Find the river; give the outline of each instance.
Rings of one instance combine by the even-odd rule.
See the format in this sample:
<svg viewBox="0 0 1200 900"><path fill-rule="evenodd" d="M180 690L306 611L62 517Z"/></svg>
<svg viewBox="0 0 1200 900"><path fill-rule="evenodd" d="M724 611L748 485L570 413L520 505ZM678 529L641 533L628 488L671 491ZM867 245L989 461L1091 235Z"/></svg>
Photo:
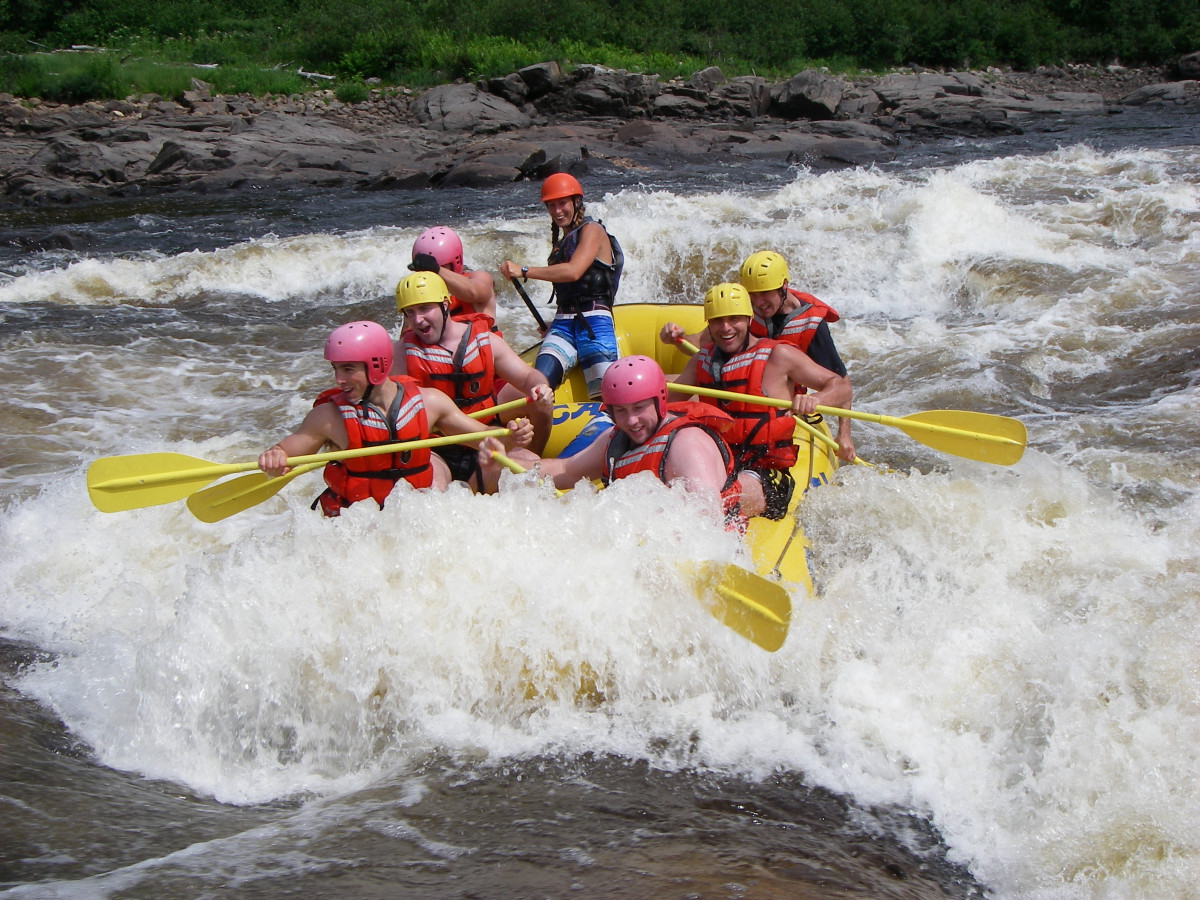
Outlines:
<svg viewBox="0 0 1200 900"><path fill-rule="evenodd" d="M380 513L361 504L333 523L308 510L320 480L306 475L263 504L213 525L196 521L182 502L111 514L95 510L85 487L86 466L99 457L171 451L219 462L249 461L297 422L330 377L320 347L333 326L360 317L396 324L392 294L415 236L430 223L458 229L471 267L545 258L549 226L528 183L486 191L169 198L59 210L10 210L0 254L0 547L0 894L15 897L294 897L999 898L1193 898L1200 875L1200 558L1200 151L1196 118L1158 112L1068 123L1053 132L918 147L885 167L837 172L720 170L584 175L590 208L621 238L628 260L620 300L696 301L753 250L775 248L790 260L792 281L840 310L834 334L853 375L856 409L896 416L943 407L1018 417L1029 429L1029 450L1012 468L943 455L893 428L856 422L858 453L877 467L846 467L802 505L816 593L799 595L785 647L768 655L707 616L679 582L678 559L741 559L741 548L676 491L636 482L562 497L514 478L494 497L400 491ZM534 322L516 294L503 289L499 323L515 347L536 341Z"/></svg>

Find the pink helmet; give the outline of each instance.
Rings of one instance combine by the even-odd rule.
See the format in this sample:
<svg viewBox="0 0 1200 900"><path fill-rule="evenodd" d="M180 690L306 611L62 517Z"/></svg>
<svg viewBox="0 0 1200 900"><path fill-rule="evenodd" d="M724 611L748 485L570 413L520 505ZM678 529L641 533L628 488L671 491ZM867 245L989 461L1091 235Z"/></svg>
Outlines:
<svg viewBox="0 0 1200 900"><path fill-rule="evenodd" d="M667 408L667 382L662 368L651 358L641 355L625 356L610 364L603 377L601 387L602 401L607 405L633 404L646 399L655 399L659 417L665 416Z"/></svg>
<svg viewBox="0 0 1200 900"><path fill-rule="evenodd" d="M388 333L382 325L369 321L357 321L340 326L331 333L325 344L324 357L329 362L357 362L365 364L368 381L371 385L378 385L387 380L393 360L393 343Z"/></svg>
<svg viewBox="0 0 1200 900"><path fill-rule="evenodd" d="M435 226L424 231L413 244L412 253L413 258L420 254L432 255L440 265L446 267L459 274L463 273L463 247L460 237L451 229L444 226Z"/></svg>

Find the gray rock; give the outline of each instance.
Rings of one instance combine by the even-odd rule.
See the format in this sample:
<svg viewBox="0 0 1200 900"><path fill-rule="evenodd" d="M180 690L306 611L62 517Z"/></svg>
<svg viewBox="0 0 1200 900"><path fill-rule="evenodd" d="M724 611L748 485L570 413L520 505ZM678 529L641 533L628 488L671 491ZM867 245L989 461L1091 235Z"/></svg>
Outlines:
<svg viewBox="0 0 1200 900"><path fill-rule="evenodd" d="M664 93L654 99L651 105L651 111L656 115L699 118L706 114L708 110L707 104L700 100L674 93Z"/></svg>
<svg viewBox="0 0 1200 900"><path fill-rule="evenodd" d="M692 74L688 80L688 84L704 91L710 91L717 86L725 84L727 80L722 70L717 66L711 66Z"/></svg>
<svg viewBox="0 0 1200 900"><path fill-rule="evenodd" d="M535 100L558 89L562 82L562 71L557 61L550 61L525 67L517 72L528 88L528 95L531 100Z"/></svg>
<svg viewBox="0 0 1200 900"><path fill-rule="evenodd" d="M505 130L526 127L531 123L530 117L511 103L499 97L481 91L473 84L435 86L421 95L412 103L410 108L417 120L441 131L476 133L493 133Z"/></svg>
<svg viewBox="0 0 1200 900"><path fill-rule="evenodd" d="M817 71L810 70L800 73L785 82L770 87L771 111L785 118L794 119L798 118L821 119L834 118L846 88L844 80Z"/></svg>
<svg viewBox="0 0 1200 900"><path fill-rule="evenodd" d="M515 167L484 161L466 161L453 166L440 183L442 187L487 187L517 181L518 171Z"/></svg>
<svg viewBox="0 0 1200 900"><path fill-rule="evenodd" d="M529 87L519 74L513 73L502 78L493 78L479 85L481 89L485 89L490 93L502 98L515 106L519 107L526 103L529 96Z"/></svg>
<svg viewBox="0 0 1200 900"><path fill-rule="evenodd" d="M1184 84L1179 82L1165 84L1147 85L1122 98L1121 102L1125 105L1140 105L1150 103L1173 103L1182 102L1186 97Z"/></svg>
<svg viewBox="0 0 1200 900"><path fill-rule="evenodd" d="M1174 67L1176 76L1182 80L1200 80L1200 51L1196 51L1185 55L1179 58Z"/></svg>
<svg viewBox="0 0 1200 900"><path fill-rule="evenodd" d="M732 115L741 117L756 118L766 115L771 103L770 87L765 79L755 76L742 76L724 84L717 85L712 91L713 101L712 106L719 110L727 110Z"/></svg>

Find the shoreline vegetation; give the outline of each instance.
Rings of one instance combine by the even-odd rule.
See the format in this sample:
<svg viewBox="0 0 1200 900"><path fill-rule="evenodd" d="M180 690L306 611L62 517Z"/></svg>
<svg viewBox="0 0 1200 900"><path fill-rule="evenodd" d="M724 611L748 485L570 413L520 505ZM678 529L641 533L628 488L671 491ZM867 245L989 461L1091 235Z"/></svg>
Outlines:
<svg viewBox="0 0 1200 900"><path fill-rule="evenodd" d="M935 70L1036 69L1040 66L1165 67L1200 47L1200 25L1193 0L787 0L759 0L752 12L707 0L522 0L456 0L452 3L423 0L257 0L253 5L227 0L100 0L65 4L44 0L8 0L0 5L0 93L72 104L152 93L178 101L199 76L218 94L290 95L329 87L342 103L362 102L370 90L423 89L437 84L495 78L552 59L567 73L583 63L671 80L717 65L727 77L754 76L777 82L805 70L824 70L853 80L915 66Z"/></svg>

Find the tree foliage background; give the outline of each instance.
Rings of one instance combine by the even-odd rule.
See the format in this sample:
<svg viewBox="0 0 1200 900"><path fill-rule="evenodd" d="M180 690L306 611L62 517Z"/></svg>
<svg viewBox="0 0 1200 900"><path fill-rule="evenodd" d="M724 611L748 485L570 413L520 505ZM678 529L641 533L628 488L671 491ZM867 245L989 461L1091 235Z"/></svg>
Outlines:
<svg viewBox="0 0 1200 900"><path fill-rule="evenodd" d="M339 0L0 0L0 51L7 55L8 90L19 67L10 57L78 45L99 46L154 60L249 68L304 69L336 75L345 80L379 79L386 84L417 84L506 74L533 62L596 63L673 76L716 63L730 75L755 73L778 78L821 64L843 72L878 71L901 65L966 68L1006 65L1019 69L1066 62L1160 64L1200 47L1200 4L1195 0L757 0L751 4L719 0ZM94 81L115 78L111 63L86 76Z"/></svg>

